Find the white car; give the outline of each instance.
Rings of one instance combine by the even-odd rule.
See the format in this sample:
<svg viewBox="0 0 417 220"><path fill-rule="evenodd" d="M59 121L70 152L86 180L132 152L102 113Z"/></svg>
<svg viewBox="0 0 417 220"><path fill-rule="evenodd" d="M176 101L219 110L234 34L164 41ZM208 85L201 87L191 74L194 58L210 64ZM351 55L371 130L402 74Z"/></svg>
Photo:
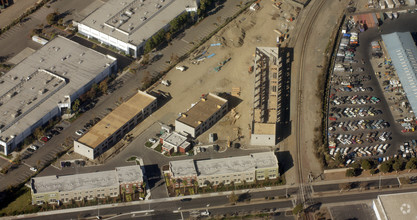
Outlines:
<svg viewBox="0 0 417 220"><path fill-rule="evenodd" d="M81 130L77 130L75 133L80 136L84 134L86 130L84 129L79 129Z"/></svg>
<svg viewBox="0 0 417 220"><path fill-rule="evenodd" d="M152 138L151 137L148 141L153 144L154 144L158 141L156 139Z"/></svg>
<svg viewBox="0 0 417 220"><path fill-rule="evenodd" d="M176 69L181 71L181 72L185 71L185 67L183 66L176 66Z"/></svg>
<svg viewBox="0 0 417 220"><path fill-rule="evenodd" d="M30 145L30 147L28 147L36 151L39 147L35 145Z"/></svg>
<svg viewBox="0 0 417 220"><path fill-rule="evenodd" d="M206 211L204 211L200 213L200 216L210 216L210 212Z"/></svg>
<svg viewBox="0 0 417 220"><path fill-rule="evenodd" d="M30 167L30 170L34 172L37 172L38 171L36 167Z"/></svg>

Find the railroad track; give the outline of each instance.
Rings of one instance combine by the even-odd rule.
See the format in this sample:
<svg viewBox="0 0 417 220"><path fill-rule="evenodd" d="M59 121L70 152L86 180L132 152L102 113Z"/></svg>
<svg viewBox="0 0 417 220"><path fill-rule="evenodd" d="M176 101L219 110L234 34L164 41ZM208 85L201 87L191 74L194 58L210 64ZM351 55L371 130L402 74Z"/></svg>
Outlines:
<svg viewBox="0 0 417 220"><path fill-rule="evenodd" d="M305 52L308 41L308 37L311 34L313 25L326 0L318 0L314 3L319 5L314 10L314 4L308 13L314 13L311 17L307 16L305 20L302 27L304 27L307 21L306 33L305 31L300 57L300 63L298 73L298 78L297 89L298 93L297 102L297 112L296 123L297 129L296 141L297 161L298 175L300 199L299 202L304 204L310 200L310 191L305 189L301 152L301 142L302 126L301 115L303 99L303 90L302 92L303 84L303 76L304 66ZM295 42L298 42L298 38L301 36L298 34ZM308 21L307 18L311 18ZM307 196L305 195L307 191ZM305 187L309 187L308 185Z"/></svg>

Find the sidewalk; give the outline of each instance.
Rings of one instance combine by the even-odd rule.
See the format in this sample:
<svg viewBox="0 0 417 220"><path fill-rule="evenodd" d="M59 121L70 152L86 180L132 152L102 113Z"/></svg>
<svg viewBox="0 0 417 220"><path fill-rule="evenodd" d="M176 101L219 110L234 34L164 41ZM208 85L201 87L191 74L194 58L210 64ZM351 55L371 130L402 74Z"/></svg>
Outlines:
<svg viewBox="0 0 417 220"><path fill-rule="evenodd" d="M382 180L386 179L390 179L404 177L410 177L417 176L417 173L413 172L409 172L411 173L395 174L387 174L383 175L375 174L374 176L366 177L347 178L336 180L326 180L318 182L312 182L311 185L322 185L335 184L349 182L358 182L363 181L378 180L381 178Z"/></svg>

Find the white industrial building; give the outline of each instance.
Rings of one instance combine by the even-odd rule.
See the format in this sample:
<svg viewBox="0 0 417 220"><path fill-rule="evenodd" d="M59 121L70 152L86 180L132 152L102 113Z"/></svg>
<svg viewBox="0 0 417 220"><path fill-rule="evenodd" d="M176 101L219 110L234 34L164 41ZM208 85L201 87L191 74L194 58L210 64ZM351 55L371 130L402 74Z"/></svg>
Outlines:
<svg viewBox="0 0 417 220"><path fill-rule="evenodd" d="M277 138L276 136L279 111L280 104L279 99L281 88L279 87L281 75L279 71L280 64L278 56L278 47L257 47L255 53L255 64L254 71L255 79L252 128L250 142L251 145L275 146Z"/></svg>
<svg viewBox="0 0 417 220"><path fill-rule="evenodd" d="M216 95L211 93L210 93L200 98L200 100L184 113L175 120L175 131L191 135L194 138L198 136L207 130L213 125L222 117L227 113L228 107L228 102L227 100Z"/></svg>
<svg viewBox="0 0 417 220"><path fill-rule="evenodd" d="M98 83L110 74L117 71L117 63L115 58L108 55L105 55L83 46L64 37L58 36L40 49L23 60L12 69L0 78L0 152L7 155L39 126L43 125L56 116L61 116L62 112L71 107L71 103L82 94L89 90L92 84Z"/></svg>
<svg viewBox="0 0 417 220"><path fill-rule="evenodd" d="M373 202L373 209L378 220L385 220L408 219L417 219L417 192L408 192L406 193L389 194L383 195L379 195Z"/></svg>
<svg viewBox="0 0 417 220"><path fill-rule="evenodd" d="M112 46L134 57L139 56L142 52L143 47L146 41L162 29L167 29L169 26L169 22L181 14L185 12L197 11L199 0L109 0L101 7L94 11L78 24L78 32L90 38L96 39L102 43Z"/></svg>
<svg viewBox="0 0 417 220"><path fill-rule="evenodd" d="M133 96L128 100L120 105L96 124L85 134L79 139L74 141L74 152L75 152L90 159L94 159L106 151L125 136L125 135L154 111L157 109L157 99L153 96L139 90L138 93Z"/></svg>

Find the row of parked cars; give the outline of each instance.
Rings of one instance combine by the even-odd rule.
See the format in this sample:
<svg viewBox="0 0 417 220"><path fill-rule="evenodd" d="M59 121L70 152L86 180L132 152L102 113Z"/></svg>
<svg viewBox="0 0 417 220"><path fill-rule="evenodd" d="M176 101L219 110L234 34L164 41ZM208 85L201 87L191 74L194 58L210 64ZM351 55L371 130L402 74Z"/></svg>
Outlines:
<svg viewBox="0 0 417 220"><path fill-rule="evenodd" d="M380 102L380 100L378 97L372 96L363 95L363 96L356 95L350 96L341 96L339 97L335 95L331 97L331 104L336 105L347 104L351 104L355 105L355 104L359 105L370 104L376 104Z"/></svg>
<svg viewBox="0 0 417 220"><path fill-rule="evenodd" d="M331 122L329 127L329 131L334 131L338 128L342 129L344 131L355 131L359 129L365 130L366 129L371 130L378 129L382 129L390 127L390 124L383 119L373 120L365 120L361 119L363 120L344 121L336 122Z"/></svg>
<svg viewBox="0 0 417 220"><path fill-rule="evenodd" d="M367 107L355 107L357 108L352 107L340 108L334 107L332 108L330 113L329 114L329 119L333 121L343 117L355 118L359 116L360 117L373 116L377 115L382 114L382 110L376 109L373 107L369 106Z"/></svg>

